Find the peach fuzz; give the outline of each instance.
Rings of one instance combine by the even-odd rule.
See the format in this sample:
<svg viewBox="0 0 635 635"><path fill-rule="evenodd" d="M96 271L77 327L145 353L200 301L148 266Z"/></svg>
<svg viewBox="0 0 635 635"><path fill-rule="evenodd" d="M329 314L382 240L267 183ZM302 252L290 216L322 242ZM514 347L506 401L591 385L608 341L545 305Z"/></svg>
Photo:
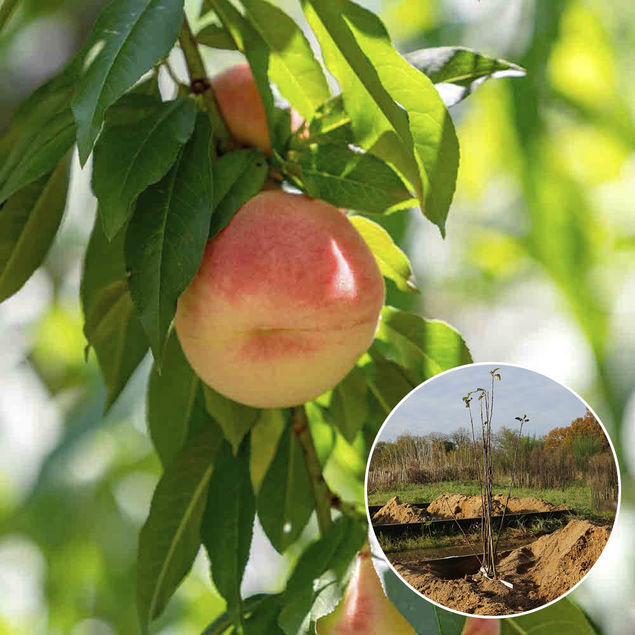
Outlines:
<svg viewBox="0 0 635 635"><path fill-rule="evenodd" d="M188 362L205 383L230 399L255 407L288 407L309 401L335 386L351 369L373 340L384 299L384 282L372 252L342 212L325 202L277 190L261 192L242 207L223 231L209 241L198 273L179 299L175 319L175 328Z"/></svg>
<svg viewBox="0 0 635 635"><path fill-rule="evenodd" d="M415 635L415 630L386 596L382 588L381 583L372 563L370 552L367 548L359 552L351 578L347 586L343 599L333 612L319 619L316 625L317 635L386 635Z"/></svg>

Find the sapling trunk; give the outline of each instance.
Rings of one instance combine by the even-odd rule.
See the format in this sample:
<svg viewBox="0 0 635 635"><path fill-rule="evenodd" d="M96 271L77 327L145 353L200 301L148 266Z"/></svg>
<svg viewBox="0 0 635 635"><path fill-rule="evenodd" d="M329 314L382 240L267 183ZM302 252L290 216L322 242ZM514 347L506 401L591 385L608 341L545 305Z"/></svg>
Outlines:
<svg viewBox="0 0 635 635"><path fill-rule="evenodd" d="M483 513L484 505L484 501L483 478L477 464L477 445L474 428L473 417L471 409L471 402L474 391L470 391L463 399L464 402L468 411L470 422L473 443L472 446L472 463L478 478L481 504L481 534L483 554L485 553Z"/></svg>
<svg viewBox="0 0 635 635"><path fill-rule="evenodd" d="M469 414L472 436L472 457L478 478L481 503L481 538L483 553L482 568L486 576L496 579L496 551L498 543L498 535L495 540L493 524L493 464L491 443L492 437L492 424L494 409L494 387L495 379L500 381L501 377L497 368L490 371L491 379L491 389L478 388L468 393L463 399ZM481 465L477 466L477 445L470 403L472 393L477 393L480 404L479 410L481 423Z"/></svg>

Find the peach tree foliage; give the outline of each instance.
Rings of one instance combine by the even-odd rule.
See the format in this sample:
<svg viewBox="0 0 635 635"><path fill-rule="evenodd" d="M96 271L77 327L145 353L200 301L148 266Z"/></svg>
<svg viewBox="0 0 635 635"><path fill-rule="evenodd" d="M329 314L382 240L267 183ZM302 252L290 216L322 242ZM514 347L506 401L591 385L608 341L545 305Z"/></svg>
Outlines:
<svg viewBox="0 0 635 635"><path fill-rule="evenodd" d="M91 187L98 200L98 215L87 247L80 292L88 347L96 355L108 393L108 409L148 351L155 357L147 394L148 430L164 469L139 540L137 602L142 633L149 631L190 569L202 545L209 558L212 581L228 608L205 632L309 633L319 618L333 611L341 598L355 555L366 540L367 530L361 494L367 451L386 414L414 386L435 374L471 360L460 335L447 324L385 306L375 341L348 376L328 393L298 410L258 410L234 403L203 385L189 366L171 328L177 300L197 271L207 240L223 229L242 204L255 195L270 177L354 213L350 219L376 257L382 274L404 292L417 292L408 260L382 225L385 216L416 206L444 234L460 156L449 108L488 78L522 74L520 67L462 48L425 49L401 56L377 15L349 0L301 0L301 6L320 47L322 62L317 58L298 24L267 0L205 0L201 9L207 25L195 36L184 18L183 0L115 0L105 7L85 45L64 69L18 106L7 134L0 141L0 301L17 292L43 260L59 226L66 203L70 154L76 145L82 166L92 157ZM265 108L272 153L249 149L230 149L207 83L199 46L239 50L248 61ZM280 594L241 597L240 587L249 553L256 514L274 548L282 554L297 542L315 511L321 519L319 535L312 534ZM387 574L384 589L419 633L460 633L464 619L426 603ZM175 46L185 53L191 83L169 99L158 91L158 72ZM573 604L562 602L542 613L517 620L539 633L543 621L558 619L577 633L592 632L582 613ZM299 130L291 131L290 107L305 120ZM323 64L340 86L336 95L328 87Z"/></svg>

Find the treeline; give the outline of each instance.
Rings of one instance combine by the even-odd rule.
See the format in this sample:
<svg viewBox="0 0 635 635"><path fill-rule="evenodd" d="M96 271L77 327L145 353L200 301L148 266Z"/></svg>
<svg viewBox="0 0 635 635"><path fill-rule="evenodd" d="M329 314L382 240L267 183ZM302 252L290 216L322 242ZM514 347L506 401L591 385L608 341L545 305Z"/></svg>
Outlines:
<svg viewBox="0 0 635 635"><path fill-rule="evenodd" d="M514 481L517 486L539 489L547 488L564 489L578 479L585 479L592 489L595 506L600 507L618 498L618 478L608 441L601 427L588 410L584 417L574 420L570 426L555 429L543 437L524 435L519 439L517 430L503 428L492 436L492 449L494 478L497 483L507 483L511 477L514 454L518 448ZM471 432L465 427L448 434L435 433L422 436L402 435L393 442L378 442L371 458L368 487L370 491L392 488L402 483L425 483L458 480L476 480L478 463ZM480 439L476 438L477 450Z"/></svg>

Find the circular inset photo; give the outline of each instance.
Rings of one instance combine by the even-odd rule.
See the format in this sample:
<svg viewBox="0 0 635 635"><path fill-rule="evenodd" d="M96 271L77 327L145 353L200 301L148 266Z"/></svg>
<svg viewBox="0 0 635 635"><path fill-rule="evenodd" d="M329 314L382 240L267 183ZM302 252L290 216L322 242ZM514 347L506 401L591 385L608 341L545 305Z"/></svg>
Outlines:
<svg viewBox="0 0 635 635"><path fill-rule="evenodd" d="M590 407L570 389L534 371L507 364L474 364L456 368L429 379L406 396L388 416L373 445L366 473L366 497L369 520L388 564L408 586L437 605L463 614L502 617L537 610L569 593L588 573L602 553L610 537L619 508L620 492L619 470L610 437Z"/></svg>

